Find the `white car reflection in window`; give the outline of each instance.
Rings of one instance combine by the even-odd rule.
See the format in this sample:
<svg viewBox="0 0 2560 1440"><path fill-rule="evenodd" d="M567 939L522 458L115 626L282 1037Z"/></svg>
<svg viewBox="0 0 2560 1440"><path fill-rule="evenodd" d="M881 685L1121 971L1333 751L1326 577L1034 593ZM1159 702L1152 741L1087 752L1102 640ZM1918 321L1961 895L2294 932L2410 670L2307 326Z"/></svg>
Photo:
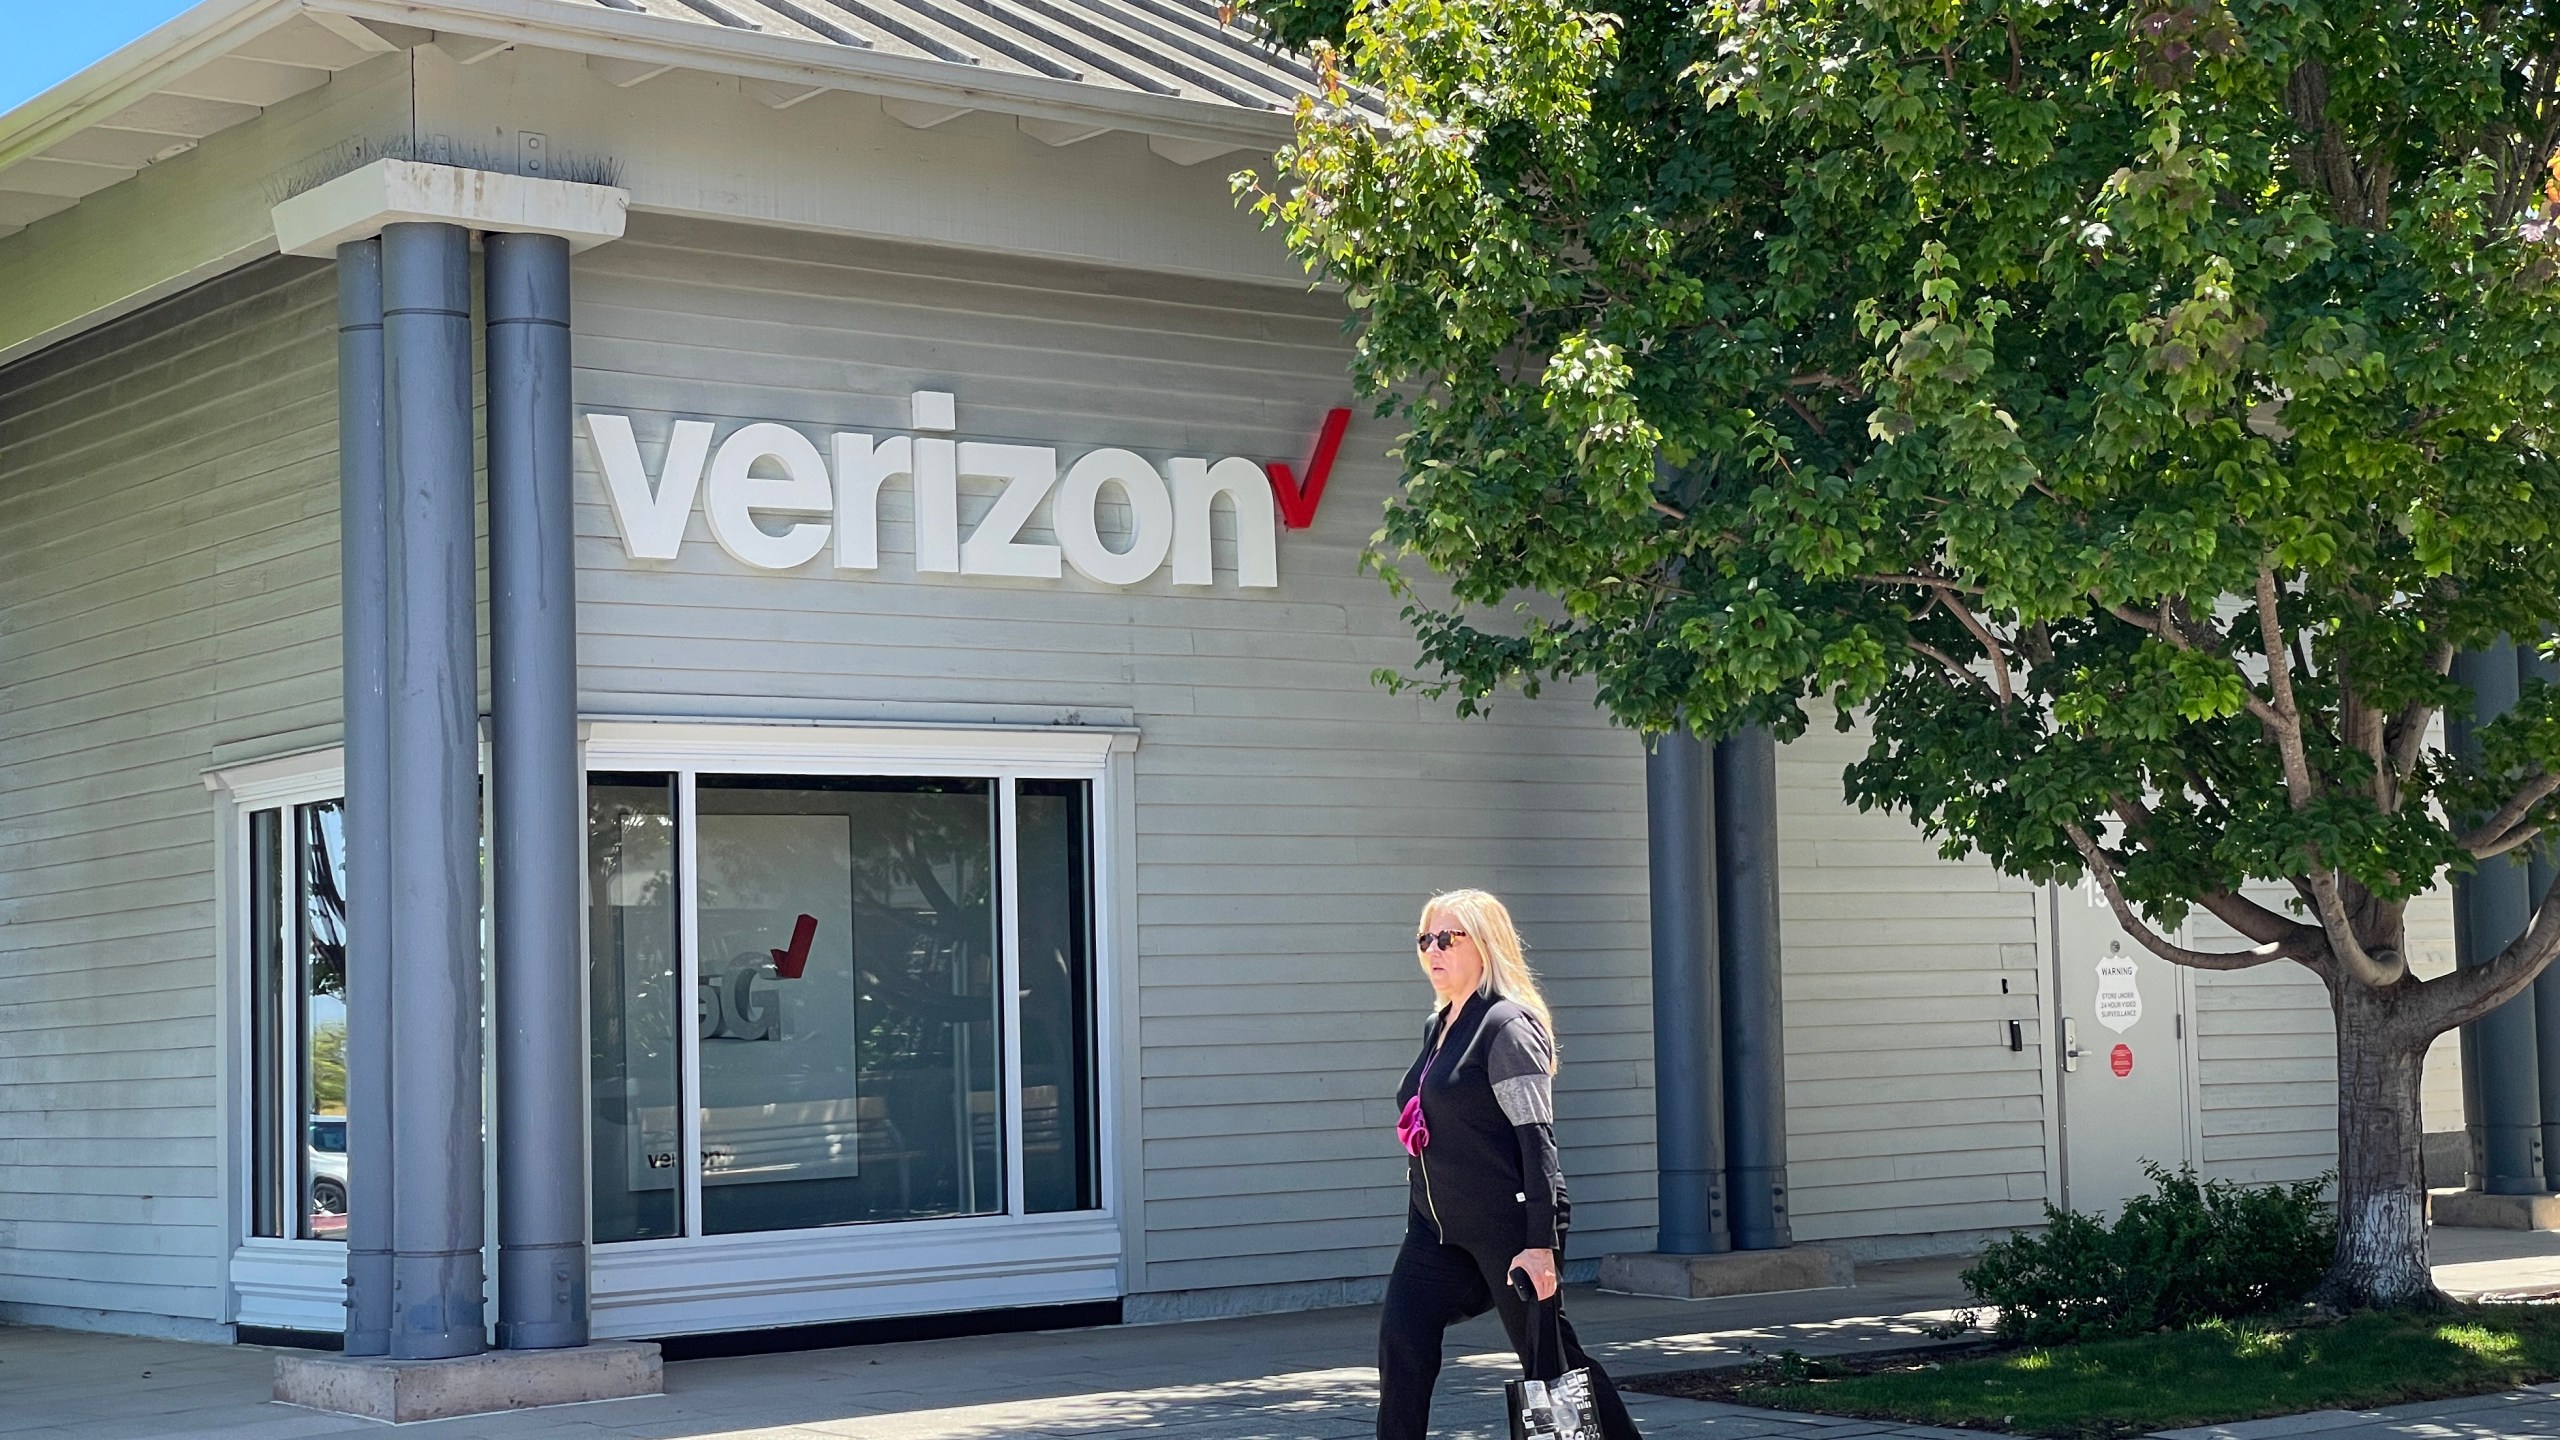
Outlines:
<svg viewBox="0 0 2560 1440"><path fill-rule="evenodd" d="M348 1206L347 1120L342 1116L313 1116L308 1121L307 1158L309 1232L314 1238L339 1239L344 1236Z"/></svg>

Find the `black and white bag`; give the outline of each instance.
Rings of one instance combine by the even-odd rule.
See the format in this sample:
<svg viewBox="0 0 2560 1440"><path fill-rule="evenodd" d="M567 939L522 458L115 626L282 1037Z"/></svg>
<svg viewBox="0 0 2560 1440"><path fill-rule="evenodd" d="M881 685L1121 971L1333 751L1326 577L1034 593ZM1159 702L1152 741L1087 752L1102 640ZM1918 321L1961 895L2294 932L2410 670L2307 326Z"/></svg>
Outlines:
<svg viewBox="0 0 2560 1440"><path fill-rule="evenodd" d="M1507 1382L1505 1388L1511 1440L1603 1440L1600 1424L1592 1402L1590 1373L1584 1369L1573 1369L1546 1380L1528 1378ZM1558 1309L1551 1301L1531 1301L1529 1311L1530 1350L1524 1358L1528 1375L1536 1375L1546 1368L1541 1362L1551 1337L1561 1359L1562 1343Z"/></svg>

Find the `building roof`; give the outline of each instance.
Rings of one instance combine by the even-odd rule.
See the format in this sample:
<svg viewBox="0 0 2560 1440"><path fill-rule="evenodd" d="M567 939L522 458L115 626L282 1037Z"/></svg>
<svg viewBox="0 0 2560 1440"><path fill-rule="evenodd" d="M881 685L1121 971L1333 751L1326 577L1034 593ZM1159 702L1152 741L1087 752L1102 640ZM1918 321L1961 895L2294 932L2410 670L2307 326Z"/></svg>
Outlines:
<svg viewBox="0 0 2560 1440"><path fill-rule="evenodd" d="M776 109L837 89L880 94L908 124L927 125L974 108L1012 113L1032 136L1059 145L1115 129L1144 133L1165 157L1187 164L1285 139L1296 101L1320 87L1314 68L1225 21L1216 0L206 0L0 119L0 237L63 209L381 54L432 44L466 65L516 45L584 54L589 69L625 88L680 68L738 76Z"/></svg>
<svg viewBox="0 0 2560 1440"><path fill-rule="evenodd" d="M1224 19L1215 0L545 0L553 3L732 29L1018 75L1038 75L1114 90L1270 111L1287 111L1319 85L1311 65L1275 51Z"/></svg>

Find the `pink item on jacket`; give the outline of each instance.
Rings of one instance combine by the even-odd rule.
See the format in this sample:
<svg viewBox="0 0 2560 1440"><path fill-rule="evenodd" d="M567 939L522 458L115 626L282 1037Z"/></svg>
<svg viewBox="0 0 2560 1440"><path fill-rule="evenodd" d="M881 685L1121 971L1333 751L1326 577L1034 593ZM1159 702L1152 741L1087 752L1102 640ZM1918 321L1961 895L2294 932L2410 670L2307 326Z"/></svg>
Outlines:
<svg viewBox="0 0 2560 1440"><path fill-rule="evenodd" d="M1429 1130L1422 1111L1420 1098L1418 1094L1406 1102L1396 1124L1396 1130L1399 1140L1409 1155L1419 1155L1430 1139Z"/></svg>

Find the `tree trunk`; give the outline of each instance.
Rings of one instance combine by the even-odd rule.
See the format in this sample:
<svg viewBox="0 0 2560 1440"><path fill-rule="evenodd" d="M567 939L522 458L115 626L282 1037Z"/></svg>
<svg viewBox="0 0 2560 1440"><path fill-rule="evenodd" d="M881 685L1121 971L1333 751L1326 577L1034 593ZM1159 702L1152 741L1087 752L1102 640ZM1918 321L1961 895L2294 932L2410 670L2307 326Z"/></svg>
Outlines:
<svg viewBox="0 0 2560 1440"><path fill-rule="evenodd" d="M2332 981L2336 1026L2339 1112L2338 1239L2331 1267L2310 1299L2339 1309L2433 1307L2447 1300L2434 1285L2429 1264L2422 1157L2421 1073L2427 1042L2409 1038L2411 1027L2400 1014L2403 985L2377 989L2341 975Z"/></svg>

